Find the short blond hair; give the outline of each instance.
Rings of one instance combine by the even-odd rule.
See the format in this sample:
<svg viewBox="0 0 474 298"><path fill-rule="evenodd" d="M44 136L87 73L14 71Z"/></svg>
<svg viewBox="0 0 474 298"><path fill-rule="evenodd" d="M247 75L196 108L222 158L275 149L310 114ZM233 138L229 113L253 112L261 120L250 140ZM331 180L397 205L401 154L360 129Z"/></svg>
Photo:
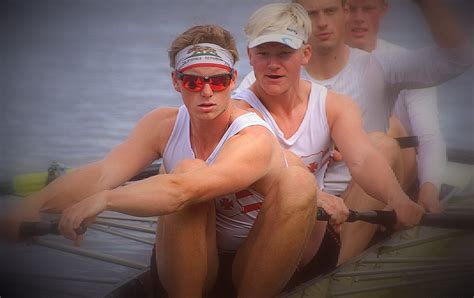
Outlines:
<svg viewBox="0 0 474 298"><path fill-rule="evenodd" d="M248 42L259 36L264 32L276 32L281 31L287 28L301 28L306 36L310 36L312 27L310 18L304 7L297 3L272 3L264 6L260 8L251 15L244 29Z"/></svg>
<svg viewBox="0 0 474 298"><path fill-rule="evenodd" d="M177 53L188 46L203 43L210 43L215 44L229 51L233 57L234 63L238 61L239 57L235 40L231 33L218 25L198 25L190 28L178 36L172 43L168 51L169 60L171 68L175 68L175 61Z"/></svg>

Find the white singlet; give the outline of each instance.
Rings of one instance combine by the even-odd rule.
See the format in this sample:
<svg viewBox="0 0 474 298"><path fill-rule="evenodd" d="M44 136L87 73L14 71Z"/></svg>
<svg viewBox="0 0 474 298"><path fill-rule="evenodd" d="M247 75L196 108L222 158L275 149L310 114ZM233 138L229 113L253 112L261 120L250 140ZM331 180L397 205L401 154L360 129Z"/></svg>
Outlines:
<svg viewBox="0 0 474 298"><path fill-rule="evenodd" d="M220 250L235 251L247 236L255 221L259 212L260 207L264 199L260 194L250 189L215 199L216 213L216 227L217 245ZM190 116L184 104L179 109L173 130L163 153L163 165L167 173L171 173L179 161L187 159L195 159L195 155L192 149L190 139ZM218 155L225 142L245 128L257 125L263 126L271 131L271 129L256 113L247 113L234 119L216 147L206 161L207 164L212 164Z"/></svg>
<svg viewBox="0 0 474 298"><path fill-rule="evenodd" d="M306 111L303 120L295 133L289 139L285 138L283 133L269 111L250 89L241 89L239 93L234 93L232 97L246 102L262 114L263 118L269 125L277 137L281 145L301 158L305 164L316 177L319 186L322 186L325 171L329 158L330 151L332 144L330 137L330 132L326 116L326 102L327 88L317 84L312 83Z"/></svg>

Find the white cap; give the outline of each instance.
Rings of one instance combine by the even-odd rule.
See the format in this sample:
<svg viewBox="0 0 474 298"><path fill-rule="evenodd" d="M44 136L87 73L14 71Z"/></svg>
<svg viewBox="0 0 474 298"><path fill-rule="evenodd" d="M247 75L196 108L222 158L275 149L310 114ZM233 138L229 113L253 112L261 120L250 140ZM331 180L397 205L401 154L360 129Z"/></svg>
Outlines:
<svg viewBox="0 0 474 298"><path fill-rule="evenodd" d="M304 30L300 30L291 28L287 28L282 31L275 31L265 30L258 36L249 42L248 47L253 48L264 43L272 42L276 42L284 44L294 49L298 49L302 46L303 42L307 42L308 38Z"/></svg>

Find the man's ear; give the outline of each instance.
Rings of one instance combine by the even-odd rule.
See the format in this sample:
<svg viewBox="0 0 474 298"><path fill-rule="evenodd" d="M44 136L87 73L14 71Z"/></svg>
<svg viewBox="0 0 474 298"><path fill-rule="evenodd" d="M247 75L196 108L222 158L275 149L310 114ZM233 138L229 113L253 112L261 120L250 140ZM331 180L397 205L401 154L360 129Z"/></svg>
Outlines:
<svg viewBox="0 0 474 298"><path fill-rule="evenodd" d="M238 73L237 70L233 69L232 72L232 79L230 84L230 88L232 91L235 87L237 82Z"/></svg>
<svg viewBox="0 0 474 298"><path fill-rule="evenodd" d="M181 93L181 86L178 81L178 79L176 75L176 71L172 71L171 76L174 89L178 92Z"/></svg>
<svg viewBox="0 0 474 298"><path fill-rule="evenodd" d="M303 57L302 64L304 65L308 64L312 54L312 48L310 44L304 44L303 47Z"/></svg>
<svg viewBox="0 0 474 298"><path fill-rule="evenodd" d="M250 48L247 47L247 54L249 58L249 62L251 66L253 66L252 62L250 61L252 61L252 57L251 53Z"/></svg>
<svg viewBox="0 0 474 298"><path fill-rule="evenodd" d="M233 72L232 79L234 82L234 84L237 80L238 76L238 71L235 69L233 69Z"/></svg>

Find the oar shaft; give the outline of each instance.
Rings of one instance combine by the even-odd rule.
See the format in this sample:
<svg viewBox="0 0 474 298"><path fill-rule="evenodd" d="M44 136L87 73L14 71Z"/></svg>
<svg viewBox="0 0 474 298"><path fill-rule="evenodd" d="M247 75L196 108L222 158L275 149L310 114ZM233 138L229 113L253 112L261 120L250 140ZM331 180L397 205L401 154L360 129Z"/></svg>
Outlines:
<svg viewBox="0 0 474 298"><path fill-rule="evenodd" d="M27 239L32 237L45 235L48 234L54 234L59 235L60 233L58 225L59 225L59 221L53 221L49 222L22 222L19 229L19 239ZM79 228L75 229L75 231L78 235L82 235L87 231L87 227L82 223Z"/></svg>
<svg viewBox="0 0 474 298"><path fill-rule="evenodd" d="M374 224L380 224L390 228L395 226L397 219L395 211L375 210L362 212L358 212L351 210L350 217L349 215L350 222L357 221L363 221Z"/></svg>
<svg viewBox="0 0 474 298"><path fill-rule="evenodd" d="M11 181L0 181L0 194L3 195L11 194L24 197L29 195L42 189L49 183L51 179L47 171L43 172L39 172L15 175ZM143 171L128 180L130 181L135 181L147 178L154 175L158 174L161 164L157 162L156 164L152 164L144 169ZM68 171L72 169L68 169Z"/></svg>
<svg viewBox="0 0 474 298"><path fill-rule="evenodd" d="M436 227L444 228L457 229L474 229L474 216L466 214L446 214L440 213L438 214L425 214L421 220L420 225Z"/></svg>
<svg viewBox="0 0 474 298"><path fill-rule="evenodd" d="M423 215L422 219L420 221L418 225L444 228L461 229L474 229L474 216L471 214L456 214L442 213L436 214L428 213ZM381 224L391 229L396 223L396 214L394 211L376 210L361 212L350 210L350 213L346 222L362 221L374 224ZM317 219L321 221L326 221L330 220L330 216L322 208L318 208L317 215Z"/></svg>

